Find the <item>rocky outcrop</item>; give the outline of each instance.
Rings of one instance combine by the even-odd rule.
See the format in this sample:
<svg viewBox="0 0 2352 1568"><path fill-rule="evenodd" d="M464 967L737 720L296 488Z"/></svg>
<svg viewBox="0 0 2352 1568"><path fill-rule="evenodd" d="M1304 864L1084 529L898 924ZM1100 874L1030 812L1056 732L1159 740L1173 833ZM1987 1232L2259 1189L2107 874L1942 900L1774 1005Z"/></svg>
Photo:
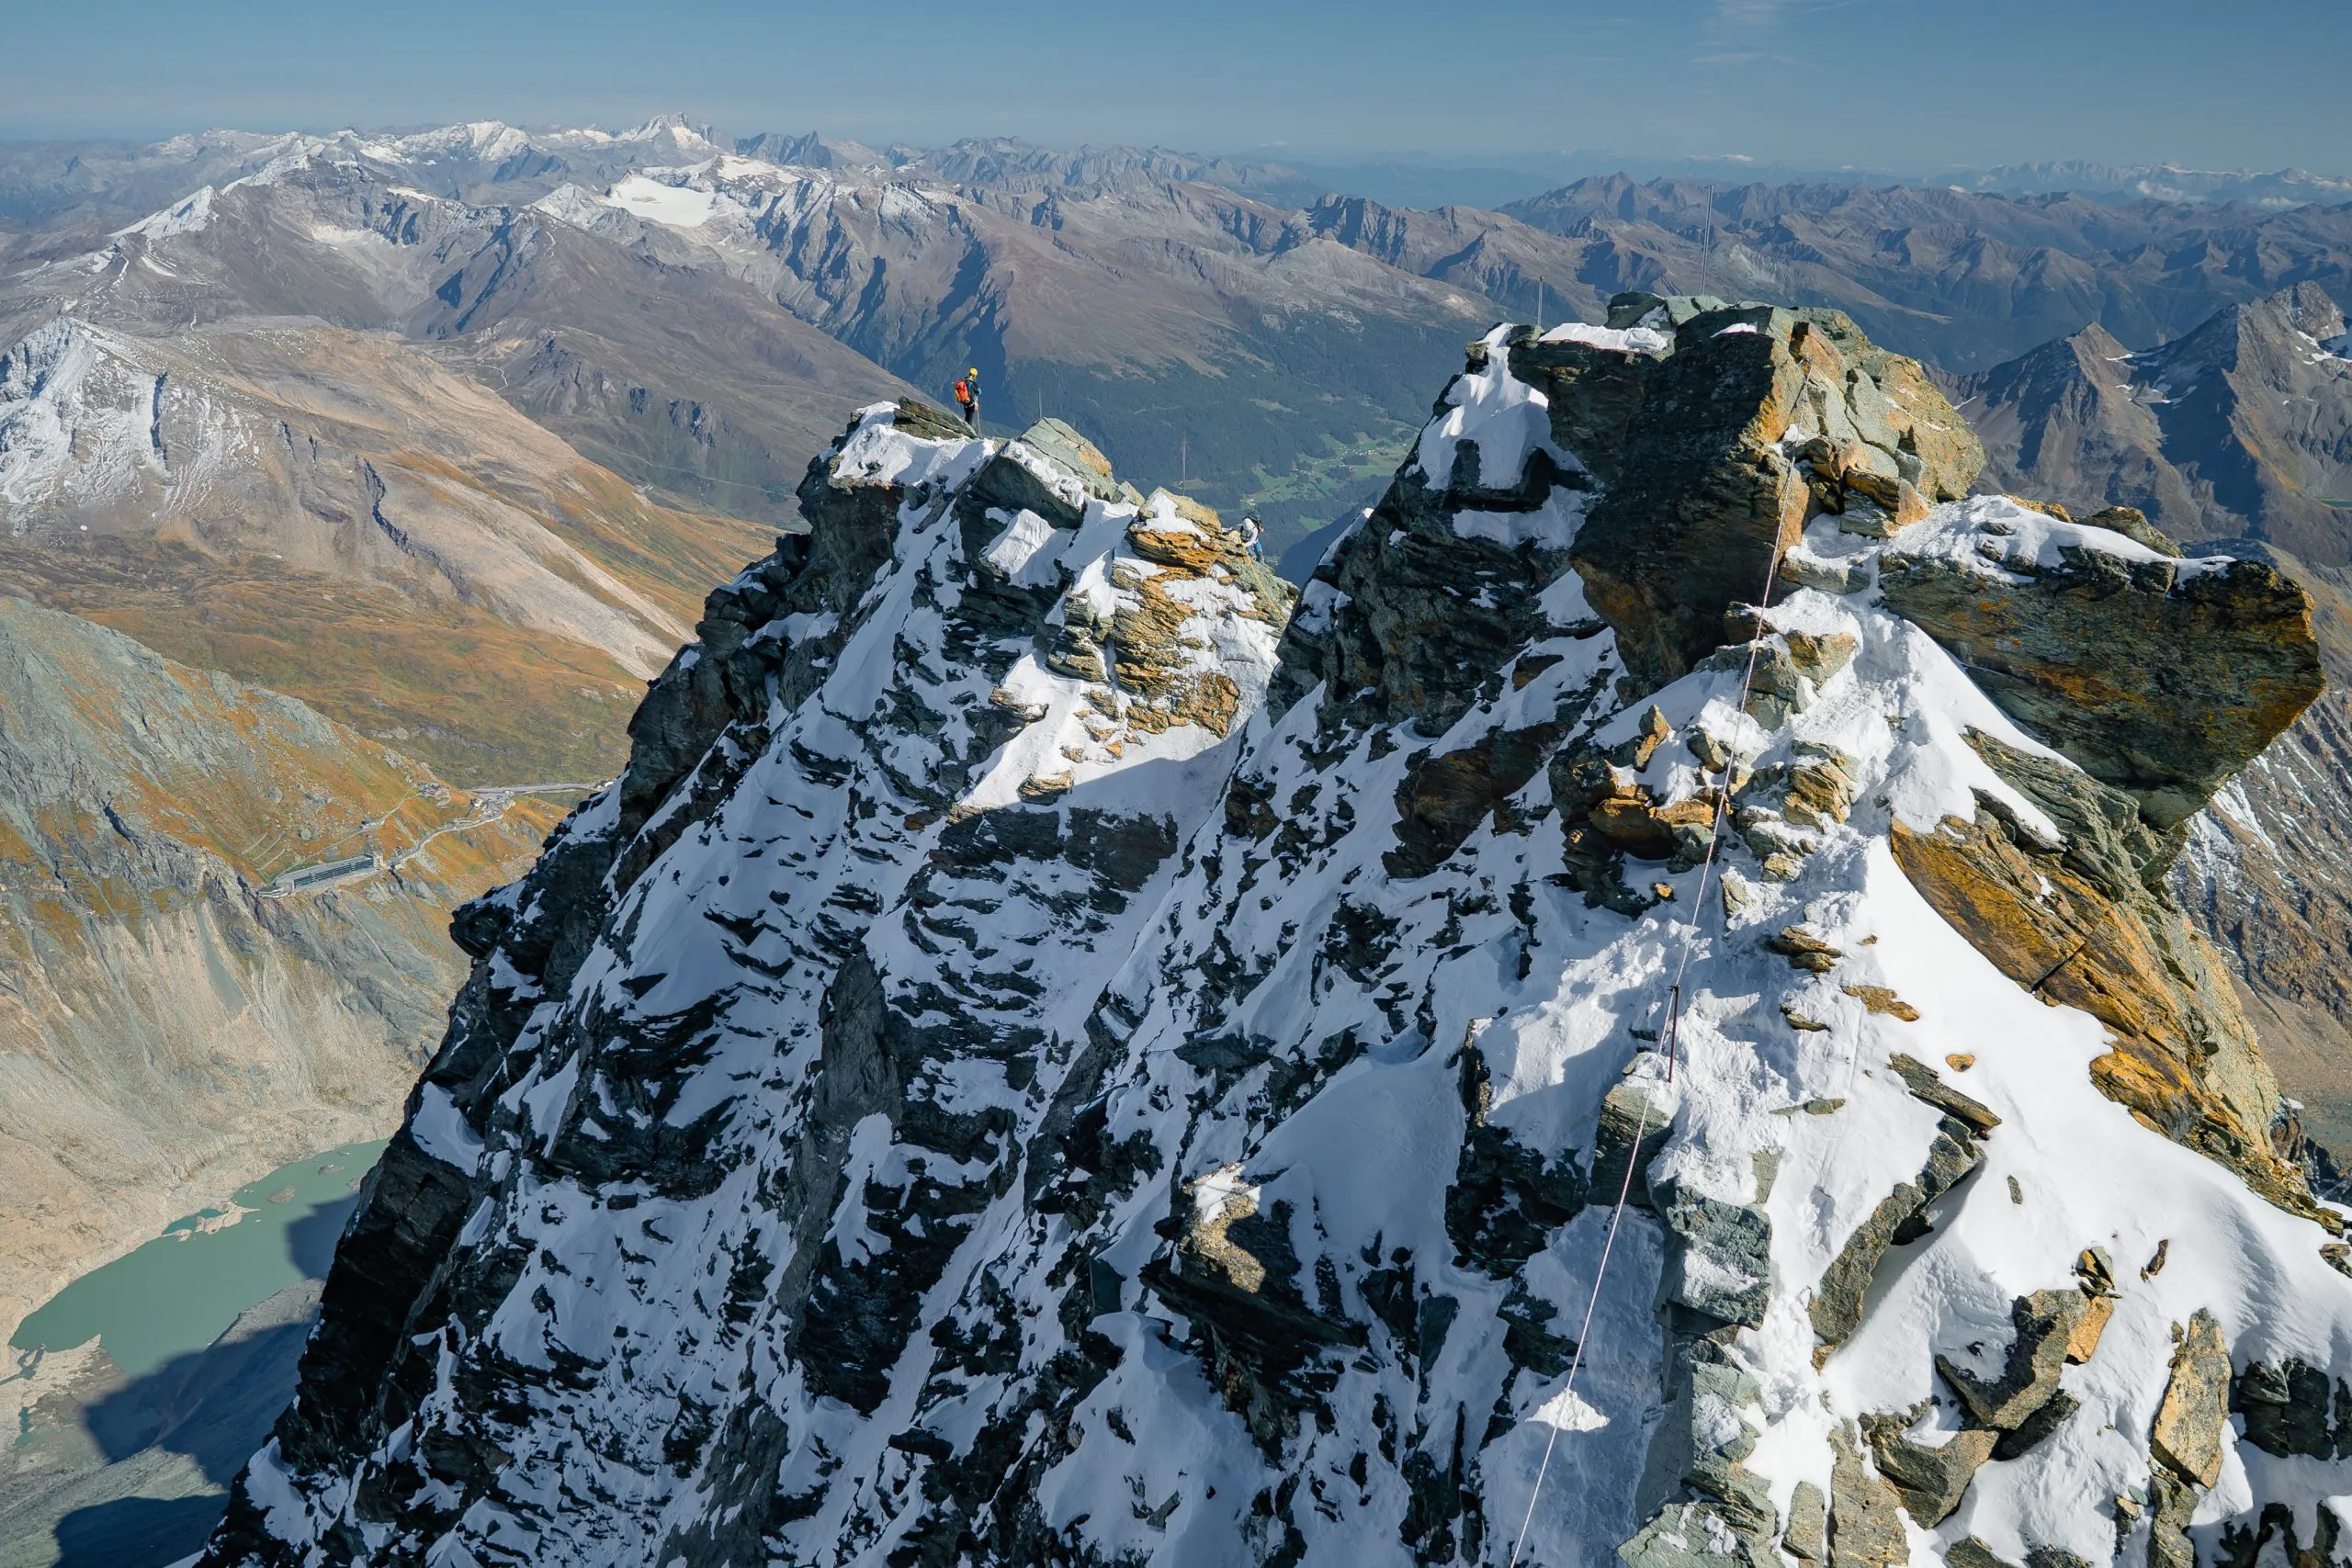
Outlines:
<svg viewBox="0 0 2352 1568"><path fill-rule="evenodd" d="M1862 1449L1850 1427L1841 1426L1831 1433L1830 1441L1834 1455L1828 1502L1828 1562L1831 1568L1890 1568L1909 1559L1897 1490L1866 1465Z"/></svg>
<svg viewBox="0 0 2352 1568"><path fill-rule="evenodd" d="M1652 685L1679 675L1720 644L1723 612L1766 592L1773 561L1815 512L1834 512L1882 531L1924 514L1926 503L1964 495L1983 461L1973 436L1917 364L1874 347L1842 313L1623 294L1611 300L1609 330L1566 329L1513 352L1518 373L1546 393L1553 442L1600 477L1607 488L1578 532L1573 556L1590 602L1615 631L1630 669Z"/></svg>
<svg viewBox="0 0 2352 1568"><path fill-rule="evenodd" d="M1843 1242L1817 1288L1807 1312L1819 1345L1815 1360L1823 1360L1860 1325L1865 1296L1885 1251L1916 1224L1928 1205L1975 1170L1984 1157L1967 1126L1951 1121L1937 1132L1918 1177L1897 1185Z"/></svg>
<svg viewBox="0 0 2352 1568"><path fill-rule="evenodd" d="M2194 1568L2199 1554L2187 1531L2202 1493L2212 1488L2222 1472L2231 1366L2218 1324L2210 1312L2199 1310L2183 1331L2176 1325L2176 1348L2165 1389L2148 1439L2154 1467L2151 1472L2148 1557L2151 1568Z"/></svg>
<svg viewBox="0 0 2352 1568"><path fill-rule="evenodd" d="M1195 1325L1204 1338L1211 1378L1267 1452L1278 1455L1317 1400L1286 1385L1311 1358L1327 1348L1365 1345L1366 1327L1346 1317L1319 1314L1303 1292L1299 1263L1288 1236L1292 1215L1286 1204L1261 1215L1256 1193L1232 1167L1204 1178L1184 1198L1192 1206L1170 1258L1153 1260L1141 1270L1140 1279ZM1412 1302L1408 1284L1383 1318L1390 1332L1422 1355L1434 1354L1444 1326Z"/></svg>
<svg viewBox="0 0 2352 1568"><path fill-rule="evenodd" d="M2111 1048L2093 1065L2094 1081L2154 1128L2233 1167L2256 1190L2283 1206L2317 1215L2301 1170L2282 1158L2269 1137L2279 1093L2218 957L2187 923L2162 886L2166 847L2141 822L2136 802L2082 775L1979 735L1971 736L1977 754L2060 826L2063 842L2042 840L2014 811L1986 801L1973 822L1949 819L1931 833L1894 826L1894 856L1930 905L2012 979L2055 1003L2082 1008L2110 1028Z"/></svg>
<svg viewBox="0 0 2352 1568"><path fill-rule="evenodd" d="M2010 1312L2012 1337L1993 1368L1982 1341L1934 1357L1936 1371L1958 1401L1959 1429L1916 1430L1939 1398L1901 1412L1866 1416L1861 1424L1878 1471L1898 1492L1904 1510L1917 1525L1932 1529L1956 1513L1982 1467L1991 1461L2013 1461L2025 1458L2058 1432L2080 1407L2080 1402L2059 1385L2066 1367L2086 1363L2096 1352L2116 1306L2113 1280L2102 1251L2084 1252L2075 1286L2040 1291L2014 1299ZM1955 1564L1990 1552L1982 1549L1951 1554Z"/></svg>
<svg viewBox="0 0 2352 1568"><path fill-rule="evenodd" d="M2151 1450L2158 1461L2183 1480L2210 1489L2219 1478L2223 1458L2222 1438L2227 1423L2227 1404L2231 1380L2230 1359L2216 1319L2201 1309L2193 1315L2177 1346L2165 1393L2154 1418L2150 1437Z"/></svg>
<svg viewBox="0 0 2352 1568"><path fill-rule="evenodd" d="M1990 1427L1968 1427L1936 1445L1918 1443L1902 1435L1899 1419L1873 1425L1869 1433L1871 1450L1880 1473L1896 1490L1905 1515L1923 1527L1939 1525L1956 1510L1977 1470L1991 1457L2002 1433Z"/></svg>
<svg viewBox="0 0 2352 1568"><path fill-rule="evenodd" d="M1094 446L1061 421L1044 419L999 449L971 480L970 498L983 506L1000 508L1012 515L1027 509L1059 527L1074 527L1082 520L1087 498L1116 502L1121 497L1109 462ZM923 429L921 434L944 435L950 431Z"/></svg>
<svg viewBox="0 0 2352 1568"><path fill-rule="evenodd" d="M1957 1395L1971 1420L1984 1429L2003 1433L2016 1432L2057 1397L2060 1374L2067 1364L2088 1358L2075 1355L2077 1332L2089 1314L2091 1298L2079 1289L2060 1288L2017 1298L2010 1309L2014 1336L1997 1376L1986 1378L1947 1357L1938 1356L1937 1371Z"/></svg>
<svg viewBox="0 0 2352 1568"><path fill-rule="evenodd" d="M1522 651L1565 637L1581 639L1600 631L1600 622L1572 608L1557 616L1541 595L1566 570L1565 549L1594 484L1589 474L1555 460L1531 434L1543 409L1515 370L1518 354L1486 341L1473 346L1471 365L1441 399L1439 419L1388 491L1306 586L1284 638L1282 666L1269 705L1280 714L1319 684L1347 700L1330 719L1362 725L1410 720L1416 738L1433 740L1476 704L1497 694ZM1546 721L1571 724L1590 699L1579 691ZM1482 458L1491 437L1497 457Z"/></svg>
<svg viewBox="0 0 2352 1568"><path fill-rule="evenodd" d="M725 1215L730 1233L697 1245L723 1358L756 1319L803 1368L805 1394L854 1420L883 1406L899 1358L921 1341L975 1374L1001 1356L1005 1303L974 1299L970 1319L925 1321L927 1295L991 1207L1033 1191L1042 1212L1080 1212L1160 1163L1083 1116L1104 1046L1082 1046L1040 1075L1041 1021L1100 942L1127 940L1179 836L1169 810L1204 808L1198 781L1164 795L1123 793L1121 759L1176 777L1262 689L1286 595L1213 520L1089 495L1075 531L974 490L1000 450L877 409L812 467L801 496L811 526L709 597L696 643L671 663L633 723L630 769L568 821L530 878L462 911L457 934L481 959L338 1256L302 1390L255 1473L314 1474L351 1452L376 1453L350 1514L402 1531L440 1532L531 1451L526 1432L589 1381L618 1405L653 1396L668 1414L643 1439L643 1461L727 1492L729 1517L680 1522L669 1539L690 1561L729 1561L799 1516L774 1479L793 1427L763 1398L717 1416L717 1389L687 1361L660 1357L620 1377L605 1346L526 1362L478 1331L510 1295L602 1311L548 1233L463 1238L461 1227L531 1182L530 1225L619 1206ZM1234 1397L1282 1382L1300 1322L1278 1215L1216 1210L1163 1284L1220 1335ZM844 822L860 841L851 863L883 863L914 834L923 845L890 883L909 912L899 955L873 947L880 901L863 876L818 877L786 924L767 899L725 893L752 842L729 837L745 789L802 826L797 846L758 832L759 853L793 865L830 853ZM767 1061L785 1016L815 1085L805 1113L765 1143L735 1089L693 1106L696 1076L751 1039ZM1028 1423L1010 1411L949 1495L1020 1530L1026 1491L985 1456ZM670 1002L662 992L678 941L707 942L704 961L759 977L748 989ZM1055 676L1041 656L1082 604L1121 680ZM457 1393L430 1324L474 1322L468 1372L510 1391L492 1411ZM268 1556L279 1550L251 1484L232 1507L216 1551ZM1134 1278L1108 1266L1083 1274L1071 1324L1114 1306ZM1056 949L1006 955L980 927L1012 907ZM660 868L699 852L721 868L673 909ZM1103 1375L1092 1339L1055 1375L1069 1398ZM923 601L912 624L874 615L877 578ZM579 977L625 956L647 965L633 984L605 993ZM1023 454L1022 471L1050 485L1069 475L1046 441ZM1230 695L1221 711L1186 705L1214 676ZM578 990L577 1009L557 1019L542 1004ZM1261 1400L1270 1442L1289 1418Z"/></svg>
<svg viewBox="0 0 2352 1568"><path fill-rule="evenodd" d="M2296 578L2315 598L2317 627L2332 679L2346 671L2338 576L2349 562L2340 506L2352 454L2352 362L2345 359L2340 308L2319 285L2304 282L2157 335L2162 345L2135 354L2098 326L1966 380L1958 393L1992 454L1984 485L2059 502L2077 517L2134 509L2170 536L2267 562ZM2176 877L2184 900L2250 989L2267 1048L2289 1092L2303 1103L2301 1123L2330 1142L2352 1136L2352 1092L2340 1070L2352 1009L2335 982L2347 942L2334 867L2345 859L2334 824L2348 817L2340 801L2341 696L2316 702L2197 823Z"/></svg>
<svg viewBox="0 0 2352 1568"><path fill-rule="evenodd" d="M2341 1378L2332 1378L2327 1371L2290 1356L2275 1368L2259 1361L2250 1361L2233 1384L2229 1410L2242 1418L2244 1441L2280 1458L2300 1455L2319 1460L2352 1458L2352 1392Z"/></svg>
<svg viewBox="0 0 2352 1568"><path fill-rule="evenodd" d="M1901 539L1882 554L1877 581L1887 604L1939 640L2007 713L2098 781L2131 794L2159 833L2177 828L2299 716L2324 685L2309 595L2273 567L2258 560L2177 561L2104 528L2069 524L1998 502L1976 504L1950 523Z"/></svg>

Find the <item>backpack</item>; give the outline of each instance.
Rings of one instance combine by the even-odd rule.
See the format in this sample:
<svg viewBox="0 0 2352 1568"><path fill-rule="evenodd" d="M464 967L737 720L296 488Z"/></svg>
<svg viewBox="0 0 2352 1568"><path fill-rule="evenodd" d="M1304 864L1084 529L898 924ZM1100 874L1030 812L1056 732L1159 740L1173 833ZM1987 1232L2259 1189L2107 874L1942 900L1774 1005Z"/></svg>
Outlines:
<svg viewBox="0 0 2352 1568"><path fill-rule="evenodd" d="M958 402L971 402L971 392L967 382L959 379L954 386L953 393Z"/></svg>

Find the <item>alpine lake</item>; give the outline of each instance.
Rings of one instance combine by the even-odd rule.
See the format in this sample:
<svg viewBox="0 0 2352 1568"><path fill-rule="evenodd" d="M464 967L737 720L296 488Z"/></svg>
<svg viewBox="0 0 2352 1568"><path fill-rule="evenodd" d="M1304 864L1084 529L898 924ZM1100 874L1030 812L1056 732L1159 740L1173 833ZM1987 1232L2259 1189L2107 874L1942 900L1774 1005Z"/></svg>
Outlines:
<svg viewBox="0 0 2352 1568"><path fill-rule="evenodd" d="M182 1218L137 1249L74 1280L22 1322L10 1342L17 1353L65 1349L96 1337L109 1359L131 1378L145 1376L176 1357L203 1350L244 1311L307 1278L323 1277L345 1223L356 1206L360 1187L386 1145L379 1140L334 1148L286 1166L237 1190L229 1205Z"/></svg>

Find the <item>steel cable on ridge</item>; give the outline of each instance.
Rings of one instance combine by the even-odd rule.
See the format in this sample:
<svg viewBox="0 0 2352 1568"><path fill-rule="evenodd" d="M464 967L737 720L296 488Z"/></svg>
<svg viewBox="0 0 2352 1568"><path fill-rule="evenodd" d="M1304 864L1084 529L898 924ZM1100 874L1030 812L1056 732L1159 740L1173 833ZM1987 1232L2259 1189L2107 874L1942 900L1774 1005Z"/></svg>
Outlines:
<svg viewBox="0 0 2352 1568"><path fill-rule="evenodd" d="M1732 789L1728 758L1717 784L1707 847L1701 862L1701 878L1691 904L1677 964L1664 1000L1667 1014L1661 1042L1668 1048L1668 1082L1674 1077L1683 987L1721 840L1721 831ZM1558 1400L1565 1405L1571 1402L1616 1238L1629 1201L1634 1168L1648 1124L1649 1104L1645 1096L1626 1156L1626 1168L1615 1202L1568 1371ZM1507 1562L1516 1568L1542 1493L1561 1427L1553 1422L1524 1516ZM1745 715L1762 642L1761 635L1750 640L1736 706ZM1777 529L1758 610L1767 609L1785 547ZM1799 382L1798 399L1812 380L1809 369Z"/></svg>

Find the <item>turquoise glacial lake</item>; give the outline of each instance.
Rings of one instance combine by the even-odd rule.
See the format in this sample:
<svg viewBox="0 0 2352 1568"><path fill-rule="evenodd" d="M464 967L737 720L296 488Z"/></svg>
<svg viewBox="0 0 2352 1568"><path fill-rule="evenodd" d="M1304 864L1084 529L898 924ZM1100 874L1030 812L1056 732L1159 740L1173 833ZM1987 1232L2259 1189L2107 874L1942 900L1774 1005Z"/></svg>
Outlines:
<svg viewBox="0 0 2352 1568"><path fill-rule="evenodd" d="M244 1311L305 1278L323 1278L345 1221L356 1204L359 1185L387 1145L378 1140L329 1150L287 1166L235 1192L232 1205L175 1220L158 1238L74 1281L21 1324L9 1343L17 1349L68 1348L97 1337L110 1359L134 1378L150 1373L175 1357L204 1349Z"/></svg>

